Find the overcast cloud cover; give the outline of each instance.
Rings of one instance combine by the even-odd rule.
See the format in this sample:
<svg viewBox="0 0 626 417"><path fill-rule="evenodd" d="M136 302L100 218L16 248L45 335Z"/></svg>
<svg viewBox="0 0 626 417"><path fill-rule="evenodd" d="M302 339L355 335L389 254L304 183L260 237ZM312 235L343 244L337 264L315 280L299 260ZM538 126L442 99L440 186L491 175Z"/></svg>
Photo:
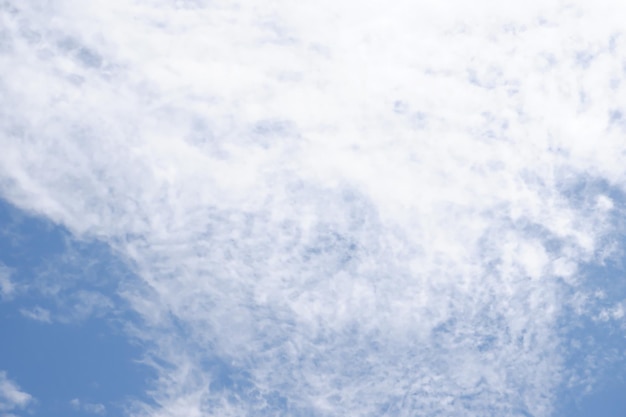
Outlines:
<svg viewBox="0 0 626 417"><path fill-rule="evenodd" d="M48 325L113 315L128 338L143 348L142 362L155 371L144 389L149 398L130 400L124 410L132 417L261 416L553 416L564 397L592 391L600 376L623 363L623 345L606 346L595 336L610 333L622 340L626 291L619 272L606 279L607 270L622 271L626 136L626 36L622 32L626 7L617 1L304 1L102 0L6 1L0 2L0 195L13 206L68 229L76 241L104 243L133 270L133 276L112 274L113 289L82 288L80 273L67 291L51 290L40 280L37 292L75 305L76 314L35 306L18 314ZM8 267L0 266L0 295L5 302L34 290L31 283L18 281ZM19 409L31 400L0 372L1 413ZM106 415L106 405L75 398L72 407Z"/></svg>

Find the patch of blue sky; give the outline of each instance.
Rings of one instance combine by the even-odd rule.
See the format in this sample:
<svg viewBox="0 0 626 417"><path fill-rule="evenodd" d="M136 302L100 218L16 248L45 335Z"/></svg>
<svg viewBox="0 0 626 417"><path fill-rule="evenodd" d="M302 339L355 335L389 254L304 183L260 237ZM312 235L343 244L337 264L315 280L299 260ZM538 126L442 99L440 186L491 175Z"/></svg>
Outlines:
<svg viewBox="0 0 626 417"><path fill-rule="evenodd" d="M578 399L562 416L573 417L591 417L601 415L607 417L623 417L626 413L626 397L624 394L626 391L626 384L623 379L613 376L602 381L601 387L592 393ZM624 373L622 368L621 376Z"/></svg>
<svg viewBox="0 0 626 417"><path fill-rule="evenodd" d="M565 360L565 367L569 373L569 380L565 381L556 406L555 417L588 417L600 415L608 417L621 417L626 415L626 382L623 377L626 373L626 359L623 355L626 351L626 340L622 326L612 322L607 322L579 316L572 312L571 319L576 322L573 326L569 323L570 330L565 337L568 354ZM618 281L622 279L623 273L616 271L604 271L605 275L611 276Z"/></svg>
<svg viewBox="0 0 626 417"><path fill-rule="evenodd" d="M590 265L581 269L581 275L587 277L586 286L588 297L593 298L593 310L587 315L581 315L570 309L564 317L565 322L569 316L570 322L562 324L568 330L565 335L565 345L567 349L565 360L565 368L570 372L568 384L564 385L556 416L581 417L600 415L610 417L620 417L626 415L626 382L623 377L626 373L626 338L624 334L624 326L619 307L626 298L626 281L623 267L608 262L605 266Z"/></svg>
<svg viewBox="0 0 626 417"><path fill-rule="evenodd" d="M149 379L152 375L148 368L139 362L142 355L141 347L130 341L123 326L132 320L132 316L125 312L122 301L115 293L120 280L132 276L131 271L104 245L98 242L77 240L64 228L17 209L4 201L0 201L0 260L5 266L14 289L11 294L4 294L0 307L0 329L2 336L0 346L0 368L37 400L29 411L37 416L119 414L135 400L148 401L144 393Z"/></svg>
<svg viewBox="0 0 626 417"><path fill-rule="evenodd" d="M564 336L566 349L565 368L570 372L569 379L562 388L554 417L588 417L600 415L610 417L621 417L626 415L626 338L623 317L623 302L626 298L626 277L623 258L623 249L606 254L604 259L596 260L580 266L579 275L584 281L582 287L570 294L563 294L567 297L574 297L563 319L562 328L566 330ZM600 195L608 196L616 207L623 207L626 199L622 193L605 182L588 177L580 179L567 187L564 193L581 207L588 205ZM610 221L616 232L622 230L621 208L614 213ZM611 238L615 240L613 248L624 248L626 239L615 232ZM589 309L581 314L576 312L576 308Z"/></svg>

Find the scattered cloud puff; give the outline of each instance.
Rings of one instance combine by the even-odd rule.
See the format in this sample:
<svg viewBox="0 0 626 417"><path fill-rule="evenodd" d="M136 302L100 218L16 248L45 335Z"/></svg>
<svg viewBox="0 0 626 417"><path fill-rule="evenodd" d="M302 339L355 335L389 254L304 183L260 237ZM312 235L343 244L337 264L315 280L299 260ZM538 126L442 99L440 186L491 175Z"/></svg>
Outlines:
<svg viewBox="0 0 626 417"><path fill-rule="evenodd" d="M140 318L128 331L146 347L146 360L157 372L148 402L131 410L134 417L205 416L381 416L550 416L558 402L557 393L576 370L566 367L570 311L582 317L598 310L583 267L615 257L626 184L623 132L614 110L625 106L622 83L626 45L618 34L623 24L613 6L530 1L513 7L496 1L456 2L452 8L407 1L392 5L381 1L295 3L279 0L263 8L230 2L141 0L80 2L65 0L52 3L0 6L3 28L0 97L1 130L0 193L13 204L67 226L77 238L105 241L136 270L137 278L121 277L116 291ZM67 296L80 317L111 309L109 297L88 290ZM608 309L604 316L618 318L622 310Z"/></svg>
<svg viewBox="0 0 626 417"><path fill-rule="evenodd" d="M74 410L79 411L83 411L89 414L104 415L106 414L106 408L103 404L97 403L91 403L82 401L77 398L75 398L70 401L70 405Z"/></svg>
<svg viewBox="0 0 626 417"><path fill-rule="evenodd" d="M21 390L19 386L15 382L8 378L6 371L0 371L0 416L5 417L11 416L17 411L26 409L31 404L34 402L34 398L29 394Z"/></svg>
<svg viewBox="0 0 626 417"><path fill-rule="evenodd" d="M30 309L20 309L20 312L23 316L33 320L45 323L52 323L50 311L46 309L39 306L35 306L34 308Z"/></svg>
<svg viewBox="0 0 626 417"><path fill-rule="evenodd" d="M605 308L601 310L596 319L603 321L614 320L621 321L624 317L625 314L624 309L624 303L619 303L609 308Z"/></svg>
<svg viewBox="0 0 626 417"><path fill-rule="evenodd" d="M4 300L8 299L12 297L16 289L16 285L11 279L12 271L5 265L0 262L0 299Z"/></svg>

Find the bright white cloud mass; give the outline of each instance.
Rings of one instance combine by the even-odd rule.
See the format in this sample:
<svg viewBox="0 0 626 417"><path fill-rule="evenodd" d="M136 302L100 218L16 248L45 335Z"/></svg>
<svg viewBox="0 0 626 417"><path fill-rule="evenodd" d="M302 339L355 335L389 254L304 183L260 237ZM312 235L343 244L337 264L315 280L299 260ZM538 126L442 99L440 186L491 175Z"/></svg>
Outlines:
<svg viewBox="0 0 626 417"><path fill-rule="evenodd" d="M125 324L128 337L143 344L146 362L156 370L147 401L136 401L127 414L138 417L209 416L551 416L557 408L560 391L588 389L609 360L597 346L580 366L567 365L577 346L571 335L585 321L619 330L625 326L622 295L590 272L623 256L623 192L626 187L626 122L624 6L619 2L530 2L300 1L117 0L97 1L58 0L0 2L0 194L14 205L67 227L77 238L103 241L132 266L137 277L120 279L115 289L138 319ZM115 308L107 295L91 294L87 313ZM23 314L47 322L56 314L41 308ZM3 295L20 286L2 274Z"/></svg>

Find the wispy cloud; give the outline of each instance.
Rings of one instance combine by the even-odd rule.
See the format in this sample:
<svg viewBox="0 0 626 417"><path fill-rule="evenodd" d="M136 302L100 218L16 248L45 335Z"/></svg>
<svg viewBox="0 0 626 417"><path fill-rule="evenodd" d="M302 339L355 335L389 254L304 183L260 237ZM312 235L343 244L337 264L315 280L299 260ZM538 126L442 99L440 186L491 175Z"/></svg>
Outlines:
<svg viewBox="0 0 626 417"><path fill-rule="evenodd" d="M0 371L0 416L9 416L13 413L24 409L34 401L33 397L29 394L21 390L19 386L13 381L9 379L5 371Z"/></svg>
<svg viewBox="0 0 626 417"><path fill-rule="evenodd" d="M20 312L22 315L33 320L42 322L47 323L51 323L51 318L50 311L46 309L39 306L35 306L34 308L30 309L21 309Z"/></svg>
<svg viewBox="0 0 626 417"><path fill-rule="evenodd" d="M16 284L11 280L12 271L5 265L0 262L0 299L5 300L3 299L8 299L12 297L16 289Z"/></svg>
<svg viewBox="0 0 626 417"><path fill-rule="evenodd" d="M90 414L102 415L106 415L106 408L103 404L99 403L95 403L87 402L82 401L77 398L75 398L70 401L70 406L75 410L79 411L83 411Z"/></svg>
<svg viewBox="0 0 626 417"><path fill-rule="evenodd" d="M614 255L625 184L623 131L612 115L623 106L622 63L626 54L616 10L548 2L527 2L511 10L488 0L447 9L410 2L315 2L315 6L279 1L263 8L226 2L91 1L88 7L68 0L44 5L1 6L5 29L2 73L0 187L3 196L15 204L66 225L79 237L97 238L111 245L136 269L139 280L122 280L119 291L143 320L132 328L147 347L147 360L158 372L151 394L156 405L140 404L134 413L147 416L262 415L550 415L568 370L564 367L569 311L592 312L583 265L602 262ZM84 311L107 305L106 300L89 298ZM581 35L582 23L595 28Z"/></svg>

